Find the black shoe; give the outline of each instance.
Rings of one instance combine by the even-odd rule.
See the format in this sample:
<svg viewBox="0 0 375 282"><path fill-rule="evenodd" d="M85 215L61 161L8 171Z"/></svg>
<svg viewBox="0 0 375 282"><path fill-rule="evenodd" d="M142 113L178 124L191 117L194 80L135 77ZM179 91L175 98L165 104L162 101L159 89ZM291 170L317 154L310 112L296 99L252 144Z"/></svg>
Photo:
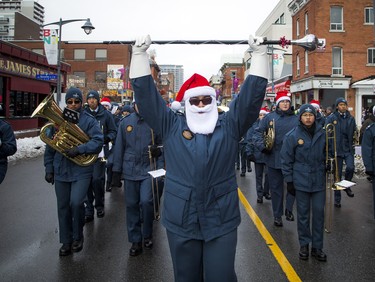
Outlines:
<svg viewBox="0 0 375 282"><path fill-rule="evenodd" d="M106 188L105 190L108 192L111 192L112 190L112 188L110 184L108 184L107 183Z"/></svg>
<svg viewBox="0 0 375 282"><path fill-rule="evenodd" d="M303 245L305 246L301 246L300 249L299 254L299 258L302 260L307 260L309 256L309 246L307 245Z"/></svg>
<svg viewBox="0 0 375 282"><path fill-rule="evenodd" d="M83 248L83 244L84 240L83 237L79 240L77 240L73 241L72 247L72 251L75 252L80 252Z"/></svg>
<svg viewBox="0 0 375 282"><path fill-rule="evenodd" d="M137 256L141 254L142 252L142 243L132 243L132 246L129 251L129 255L132 256Z"/></svg>
<svg viewBox="0 0 375 282"><path fill-rule="evenodd" d="M243 172L239 175L242 177L246 176L245 175L245 172Z"/></svg>
<svg viewBox="0 0 375 282"><path fill-rule="evenodd" d="M71 244L63 244L61 248L59 250L59 256L67 256L71 254L72 249Z"/></svg>
<svg viewBox="0 0 375 282"><path fill-rule="evenodd" d="M334 203L334 206L337 208L341 208L341 203Z"/></svg>
<svg viewBox="0 0 375 282"><path fill-rule="evenodd" d="M240 170L240 167L237 167L237 170Z"/></svg>
<svg viewBox="0 0 375 282"><path fill-rule="evenodd" d="M88 215L86 215L85 218L85 223L88 223L93 221L94 220L94 216Z"/></svg>
<svg viewBox="0 0 375 282"><path fill-rule="evenodd" d="M372 183L372 178L373 177L369 176L368 175L367 180Z"/></svg>
<svg viewBox="0 0 375 282"><path fill-rule="evenodd" d="M267 200L271 200L271 195L269 193L265 193L267 194L264 194L265 199Z"/></svg>
<svg viewBox="0 0 375 282"><path fill-rule="evenodd" d="M152 249L153 245L152 238L145 238L144 241L144 245L145 249Z"/></svg>
<svg viewBox="0 0 375 282"><path fill-rule="evenodd" d="M99 218L103 218L105 214L104 210L98 210L97 213L97 217Z"/></svg>
<svg viewBox="0 0 375 282"><path fill-rule="evenodd" d="M252 172L252 169L250 168L246 171L251 172Z"/></svg>
<svg viewBox="0 0 375 282"><path fill-rule="evenodd" d="M327 261L327 255L320 249L312 248L311 253L311 255L317 259L317 260L322 261Z"/></svg>
<svg viewBox="0 0 375 282"><path fill-rule="evenodd" d="M274 220L274 225L278 227L282 227L283 225L282 218L275 217Z"/></svg>
<svg viewBox="0 0 375 282"><path fill-rule="evenodd" d="M263 198L262 197L258 197L257 199L257 203L263 203Z"/></svg>
<svg viewBox="0 0 375 282"><path fill-rule="evenodd" d="M294 221L294 216L292 212L286 209L285 212L286 220L289 221Z"/></svg>
<svg viewBox="0 0 375 282"><path fill-rule="evenodd" d="M354 193L352 192L351 188L348 188L344 190L346 193L348 197L354 197Z"/></svg>

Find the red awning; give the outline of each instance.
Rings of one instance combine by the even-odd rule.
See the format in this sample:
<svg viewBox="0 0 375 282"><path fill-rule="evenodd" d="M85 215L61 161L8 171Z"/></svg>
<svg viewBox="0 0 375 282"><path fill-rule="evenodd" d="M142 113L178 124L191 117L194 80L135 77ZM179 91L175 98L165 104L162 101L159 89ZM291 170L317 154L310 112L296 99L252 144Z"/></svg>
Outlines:
<svg viewBox="0 0 375 282"><path fill-rule="evenodd" d="M272 86L267 87L266 89L266 93L277 93L279 91L285 90L290 91L290 88L291 80L287 80L287 81L280 83L274 85L274 91L272 91Z"/></svg>

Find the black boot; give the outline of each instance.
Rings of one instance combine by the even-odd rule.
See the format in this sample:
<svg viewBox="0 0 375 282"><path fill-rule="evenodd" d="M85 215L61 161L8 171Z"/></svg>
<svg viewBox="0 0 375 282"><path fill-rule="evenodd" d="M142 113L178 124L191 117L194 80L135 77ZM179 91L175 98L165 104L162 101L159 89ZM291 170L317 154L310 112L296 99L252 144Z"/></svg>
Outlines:
<svg viewBox="0 0 375 282"><path fill-rule="evenodd" d="M317 260L322 261L326 261L327 259L327 255L320 249L312 248L311 253L311 255L317 259Z"/></svg>
<svg viewBox="0 0 375 282"><path fill-rule="evenodd" d="M132 243L132 246L129 251L129 255L132 256L137 256L141 254L143 250L142 249L142 243L138 242L140 243Z"/></svg>
<svg viewBox="0 0 375 282"><path fill-rule="evenodd" d="M309 245L303 245L305 246L301 246L300 249L299 254L299 258L302 260L307 260L309 256Z"/></svg>

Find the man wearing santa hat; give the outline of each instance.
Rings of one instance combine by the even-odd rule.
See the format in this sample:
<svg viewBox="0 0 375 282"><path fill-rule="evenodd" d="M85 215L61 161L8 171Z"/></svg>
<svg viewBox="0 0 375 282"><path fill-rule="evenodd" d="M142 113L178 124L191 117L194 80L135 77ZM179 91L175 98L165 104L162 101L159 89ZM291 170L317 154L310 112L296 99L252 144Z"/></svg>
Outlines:
<svg viewBox="0 0 375 282"><path fill-rule="evenodd" d="M284 181L281 169L281 165L280 152L285 134L298 125L298 118L291 109L291 100L289 91L278 91L276 95L276 110L264 117L255 131L254 140L255 145L260 151L264 153L265 160L268 170L269 185L272 197L272 204L274 219L274 225L279 227L283 226L282 218L283 212L284 190ZM292 211L295 197L289 193L286 194L286 207L285 212L286 220L291 221L295 220ZM268 132L270 128L274 128L275 133L274 142L271 150L267 150L265 146L264 137Z"/></svg>
<svg viewBox="0 0 375 282"><path fill-rule="evenodd" d="M237 241L237 229L240 223L238 189L234 165L239 141L256 119L263 101L269 75L269 64L266 46L260 45L262 38L249 37L249 44L252 50L250 74L241 86L240 95L231 103L229 111L218 114L215 91L201 75L195 74L183 84L176 98L176 102L170 106L174 109L178 108L180 102L185 101L185 115L165 106L165 102L158 92L151 74L148 54L146 52L151 43L150 35L137 39L132 49L132 56L129 76L132 80L135 97L140 113L151 128L160 133L163 140L165 159L167 166L162 213L162 223L166 229L174 270L175 281L237 281L234 265Z"/></svg>

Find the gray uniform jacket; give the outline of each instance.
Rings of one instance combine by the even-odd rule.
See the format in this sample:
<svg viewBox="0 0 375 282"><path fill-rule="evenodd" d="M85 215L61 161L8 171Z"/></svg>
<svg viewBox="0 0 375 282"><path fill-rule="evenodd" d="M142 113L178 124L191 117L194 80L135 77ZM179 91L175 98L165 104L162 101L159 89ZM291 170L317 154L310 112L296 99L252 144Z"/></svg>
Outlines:
<svg viewBox="0 0 375 282"><path fill-rule="evenodd" d="M248 76L241 87L240 96L232 102L228 112L220 114L213 134L193 134L189 129L186 122L186 117L182 114L174 112L166 106L165 102L157 90L151 76L145 76L132 80L135 97L140 113L151 128L160 134L163 140L166 169L166 175L162 216L162 222L168 231L184 237L208 241L233 231L240 223L239 203L235 171L234 165L238 148L238 142L258 116L259 111L264 98L267 80L256 76Z"/></svg>

